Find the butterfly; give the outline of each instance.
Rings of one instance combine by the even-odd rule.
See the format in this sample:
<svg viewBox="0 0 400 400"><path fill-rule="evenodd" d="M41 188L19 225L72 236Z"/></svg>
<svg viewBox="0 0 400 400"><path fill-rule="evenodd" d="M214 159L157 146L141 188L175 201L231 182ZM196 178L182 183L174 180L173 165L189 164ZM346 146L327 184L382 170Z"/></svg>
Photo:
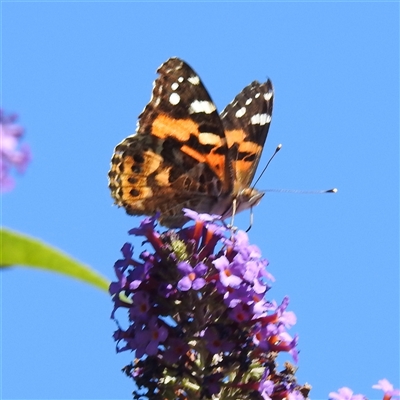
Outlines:
<svg viewBox="0 0 400 400"><path fill-rule="evenodd" d="M111 160L111 168L109 172L109 187L116 204L125 208L127 214L152 216L159 213L159 222L166 227L181 227L187 220L181 209L188 208L200 213L217 214L224 219L259 203L264 194L251 186L269 129L272 113L274 94L271 80L261 83L254 81L242 90L226 108L219 114L209 94L199 77L189 65L176 57L169 59L158 68L158 76L153 85L152 97L139 117L136 132L117 145Z"/></svg>

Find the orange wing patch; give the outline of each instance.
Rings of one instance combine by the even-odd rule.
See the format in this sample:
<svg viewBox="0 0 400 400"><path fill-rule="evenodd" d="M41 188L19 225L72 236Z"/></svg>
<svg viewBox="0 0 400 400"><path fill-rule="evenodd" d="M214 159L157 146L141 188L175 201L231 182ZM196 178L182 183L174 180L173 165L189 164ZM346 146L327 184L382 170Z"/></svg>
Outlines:
<svg viewBox="0 0 400 400"><path fill-rule="evenodd" d="M151 126L151 134L161 139L176 139L180 145L180 151L181 151L200 163L206 163L219 179L224 183L223 190L227 191L231 189L230 182L225 179L226 173L225 167L226 163L227 146L225 137L221 137L216 134L208 132L200 132L199 127L192 119L174 119L165 114L159 114L154 120Z"/></svg>

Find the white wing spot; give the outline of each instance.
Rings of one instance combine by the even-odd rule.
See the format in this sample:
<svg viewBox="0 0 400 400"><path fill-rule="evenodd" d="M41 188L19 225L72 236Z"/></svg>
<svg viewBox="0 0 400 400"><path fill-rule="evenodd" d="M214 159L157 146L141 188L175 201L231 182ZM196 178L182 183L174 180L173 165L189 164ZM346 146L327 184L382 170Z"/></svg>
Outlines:
<svg viewBox="0 0 400 400"><path fill-rule="evenodd" d="M200 144L209 145L220 145L221 143L221 138L217 135L212 133L204 132L200 132L199 135L199 142Z"/></svg>
<svg viewBox="0 0 400 400"><path fill-rule="evenodd" d="M169 102L173 105L177 105L180 101L180 96L176 93L175 92L171 94L169 98Z"/></svg>
<svg viewBox="0 0 400 400"><path fill-rule="evenodd" d="M184 79L182 76L178 78L178 82L182 83L184 80Z"/></svg>
<svg viewBox="0 0 400 400"><path fill-rule="evenodd" d="M272 98L273 94L273 92L271 91L268 92L264 94L264 98L267 102L268 101Z"/></svg>
<svg viewBox="0 0 400 400"><path fill-rule="evenodd" d="M252 98L250 98L246 100L245 105L247 105L251 104L252 100Z"/></svg>
<svg viewBox="0 0 400 400"><path fill-rule="evenodd" d="M271 116L265 113L261 114L256 114L250 118L252 119L250 120L252 125L258 125L262 126L270 122L271 120Z"/></svg>
<svg viewBox="0 0 400 400"><path fill-rule="evenodd" d="M176 82L174 82L173 84L172 82L171 88L172 90L176 90L179 86L180 85Z"/></svg>
<svg viewBox="0 0 400 400"><path fill-rule="evenodd" d="M192 76L188 78L188 80L190 83L194 85L198 85L200 82L200 80L198 76Z"/></svg>
<svg viewBox="0 0 400 400"><path fill-rule="evenodd" d="M246 108L244 107L242 107L242 108L238 110L235 114L235 115L237 118L241 118L246 112Z"/></svg>
<svg viewBox="0 0 400 400"><path fill-rule="evenodd" d="M195 100L196 101L192 102L189 108L189 113L192 114L197 113L201 113L203 112L207 114L210 114L216 110L216 109L215 105L211 102L207 101L203 101Z"/></svg>
<svg viewBox="0 0 400 400"><path fill-rule="evenodd" d="M256 93L255 98L258 98L260 95L260 93Z"/></svg>

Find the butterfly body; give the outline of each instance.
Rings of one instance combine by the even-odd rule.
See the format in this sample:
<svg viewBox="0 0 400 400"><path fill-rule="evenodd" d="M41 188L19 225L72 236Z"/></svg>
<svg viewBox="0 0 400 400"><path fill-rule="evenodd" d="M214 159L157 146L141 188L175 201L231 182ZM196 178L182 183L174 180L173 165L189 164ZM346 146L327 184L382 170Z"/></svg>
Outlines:
<svg viewBox="0 0 400 400"><path fill-rule="evenodd" d="M250 186L255 173L268 132L271 119L273 102L273 89L270 81L261 84L255 81L244 89L219 115L213 102L197 74L184 62L177 58L171 58L158 69L159 76L154 83L152 98L139 117L136 133L128 137L116 146L109 173L109 186L116 204L123 207L130 215L154 215L160 211L160 223L169 227L181 227L186 221L181 208L188 208L201 213L217 214L225 218L255 205L260 201L263 194Z"/></svg>

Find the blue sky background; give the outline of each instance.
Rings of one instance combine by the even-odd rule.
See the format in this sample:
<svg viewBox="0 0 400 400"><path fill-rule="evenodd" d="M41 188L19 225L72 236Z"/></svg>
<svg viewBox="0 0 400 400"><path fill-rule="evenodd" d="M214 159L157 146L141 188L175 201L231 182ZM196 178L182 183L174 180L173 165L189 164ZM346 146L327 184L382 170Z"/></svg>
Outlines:
<svg viewBox="0 0 400 400"><path fill-rule="evenodd" d="M4 226L41 238L113 278L113 263L120 256L119 249L129 238L126 232L140 222L112 205L106 178L114 146L135 129L137 117L149 100L157 66L173 55L186 60L201 77L220 111L250 81L272 79L276 94L272 124L260 166L265 164L279 142L284 146L258 184L258 188L323 189L338 187L337 195L267 194L255 211L255 222L249 237L270 261L269 270L277 280L269 295L279 301L287 294L299 322L290 332L300 334L299 382L312 384L312 399L327 399L328 393L346 385L374 400L382 396L370 387L384 376L399 388L399 195L399 3L389 3L100 3L2 2L2 106L8 112L18 112L33 154L33 161L13 192L2 196L2 217ZM119 370L131 360L132 354L116 354L111 336L116 326L109 318L113 306L107 295L81 283L56 275L20 268L1 272L2 399L131 399L132 383ZM240 228L247 228L250 215L243 213L236 221Z"/></svg>

